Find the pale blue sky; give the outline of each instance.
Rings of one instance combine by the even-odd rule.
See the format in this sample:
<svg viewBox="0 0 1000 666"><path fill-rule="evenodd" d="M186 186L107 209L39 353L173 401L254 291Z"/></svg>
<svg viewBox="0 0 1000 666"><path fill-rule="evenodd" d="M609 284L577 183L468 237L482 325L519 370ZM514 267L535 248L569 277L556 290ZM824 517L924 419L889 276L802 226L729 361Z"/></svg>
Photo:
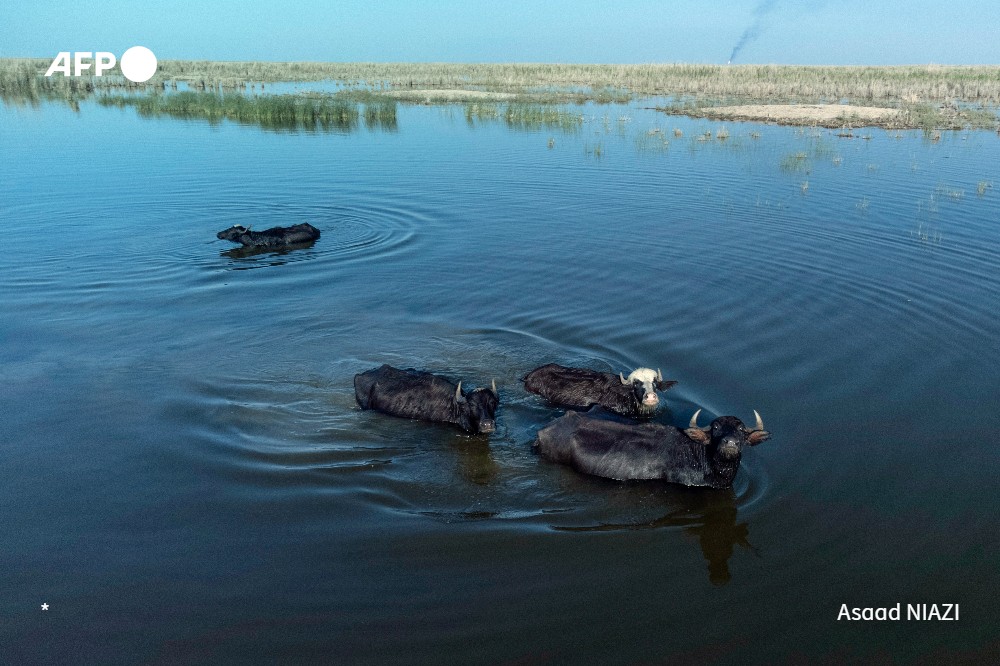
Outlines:
<svg viewBox="0 0 1000 666"><path fill-rule="evenodd" d="M824 64L1000 64L1000 3L996 0L738 0L733 2L620 0L614 2L521 0L480 2L465 0L308 0L259 2L252 0L161 0L148 3L119 0L0 2L0 56L54 57L58 51L110 51L118 55L133 44L150 47L160 59L367 61L633 63L666 62L725 63L743 35L749 36L735 63Z"/></svg>

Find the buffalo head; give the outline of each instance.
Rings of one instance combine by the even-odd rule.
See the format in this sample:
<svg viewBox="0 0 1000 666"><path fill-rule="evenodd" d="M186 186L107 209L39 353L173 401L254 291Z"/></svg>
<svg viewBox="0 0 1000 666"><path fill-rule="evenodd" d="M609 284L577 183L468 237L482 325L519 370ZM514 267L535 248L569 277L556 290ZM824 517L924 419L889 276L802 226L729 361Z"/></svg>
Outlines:
<svg viewBox="0 0 1000 666"><path fill-rule="evenodd" d="M240 243L239 238L250 231L250 227L246 227L242 225L238 224L217 233L217 238L221 240L227 240Z"/></svg>
<svg viewBox="0 0 1000 666"><path fill-rule="evenodd" d="M695 412L690 421L689 426L684 432L691 439L702 444L711 450L710 455L721 462L733 462L738 464L744 445L754 446L770 438L770 433L765 430L760 415L754 410L756 421L755 427L750 429L738 418L734 416L722 416L717 418L704 428L698 428L697 419L701 410Z"/></svg>
<svg viewBox="0 0 1000 666"><path fill-rule="evenodd" d="M495 429L495 414L499 401L495 380L492 380L490 389L480 388L463 395L461 387L461 382L459 382L454 396L455 410L461 426L468 431L480 433L492 433Z"/></svg>
<svg viewBox="0 0 1000 666"><path fill-rule="evenodd" d="M635 401L641 412L650 412L656 409L659 403L659 397L656 391L664 391L678 382L670 380L664 380L659 369L655 370L648 368L637 368L626 378L619 372L619 378L622 384L631 388Z"/></svg>

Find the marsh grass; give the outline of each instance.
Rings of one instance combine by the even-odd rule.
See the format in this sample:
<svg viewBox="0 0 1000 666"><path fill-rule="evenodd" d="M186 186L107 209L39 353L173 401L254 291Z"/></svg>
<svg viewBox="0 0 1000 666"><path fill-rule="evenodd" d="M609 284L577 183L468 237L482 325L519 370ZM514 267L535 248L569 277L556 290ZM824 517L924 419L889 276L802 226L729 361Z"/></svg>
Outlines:
<svg viewBox="0 0 1000 666"><path fill-rule="evenodd" d="M240 88L247 84L335 80L351 88L383 91L428 88L544 94L580 95L598 103L627 103L634 95L710 98L750 98L773 101L823 101L923 103L954 101L1000 105L1000 66L893 66L889 67L671 64L592 65L525 63L331 63L309 62L229 62L161 60L156 74L146 87L162 86L164 82L186 82L196 88ZM0 59L0 90L36 86L64 87L85 80L94 88L127 86L116 65L106 76L75 79L57 76L38 82L51 62L47 59Z"/></svg>
<svg viewBox="0 0 1000 666"><path fill-rule="evenodd" d="M396 104L389 102L377 102L364 105L363 116L366 128L393 131L398 129L397 113Z"/></svg>
<svg viewBox="0 0 1000 666"><path fill-rule="evenodd" d="M780 165L781 170L789 173L804 172L808 173L811 169L808 153L801 151L787 155L781 160Z"/></svg>
<svg viewBox="0 0 1000 666"><path fill-rule="evenodd" d="M557 108L535 104L511 104L506 107L503 117L508 126L520 128L531 129L542 127L551 128L558 128L564 131L575 131L582 125L583 116L577 113L568 112Z"/></svg>
<svg viewBox="0 0 1000 666"><path fill-rule="evenodd" d="M811 156L819 160L835 160L839 156L837 148L829 142L825 141L821 135L814 138L814 142L809 151Z"/></svg>
<svg viewBox="0 0 1000 666"><path fill-rule="evenodd" d="M603 142L599 141L595 145L591 145L589 142L584 145L584 153L598 160L602 159L604 152Z"/></svg>
<svg viewBox="0 0 1000 666"><path fill-rule="evenodd" d="M917 239L919 242L927 244L940 245L942 240L942 236L940 231L930 225L920 221L915 229L911 232L911 236Z"/></svg>
<svg viewBox="0 0 1000 666"><path fill-rule="evenodd" d="M885 117L866 117L851 111L849 107L834 118L819 120L794 113L795 109L775 108L773 112L758 117L743 110L744 104L765 107L772 105L823 103L822 99L786 101L764 100L752 97L741 98L737 97L721 102L717 100L687 100L656 107L657 110L671 115L683 115L698 118L738 121L759 121L788 125L812 126L817 123L824 127L839 128L838 137L853 138L855 128L876 126L891 130L912 129L921 129L926 133L945 130L980 129L1000 129L1000 120L995 106L960 106L953 103L911 103L888 99L879 102L875 108L890 111ZM860 137L866 139L871 139L871 134Z"/></svg>
<svg viewBox="0 0 1000 666"><path fill-rule="evenodd" d="M19 104L36 105L43 101L63 101L72 104L89 96L95 91L95 85L89 77L79 78L53 77L47 78L43 75L48 63L39 72L34 60L0 60L0 99L9 104Z"/></svg>
<svg viewBox="0 0 1000 666"><path fill-rule="evenodd" d="M607 65L402 63L232 62L161 60L157 74L146 84L133 84L122 77L117 66L103 77L44 77L49 59L0 59L0 98L6 102L37 104L43 100L59 100L74 103L98 91L142 93L176 89L180 82L197 91L240 92L275 82L334 81L346 87L345 95L370 96L357 102L473 103L485 100L515 104L626 103L638 96L672 99L665 112L697 116L704 108L735 103L848 103L900 109L899 119L883 124L890 129L917 128L927 132L965 128L998 128L997 108L1000 104L1000 66L921 66L857 67L665 64ZM841 125L854 128L859 121L846 110Z"/></svg>
<svg viewBox="0 0 1000 666"><path fill-rule="evenodd" d="M237 80L250 82L336 80L361 87L412 88L419 86L466 89L480 87L491 90L524 92L544 87L581 91L596 101L618 102L631 95L661 95L736 96L763 99L888 100L941 101L956 99L968 102L1000 103L1000 68L993 66L941 66L849 67L753 65L650 64L628 65L570 65L519 63L497 64L407 63L288 63L177 61L166 60L161 64L160 75L165 79L218 81Z"/></svg>
<svg viewBox="0 0 1000 666"><path fill-rule="evenodd" d="M556 129L566 132L577 132L583 124L583 116L578 113L568 112L557 107L548 105L517 103L506 104L486 103L471 103L464 106L464 115L470 126L480 122L503 122L510 128L526 130Z"/></svg>
<svg viewBox="0 0 1000 666"><path fill-rule="evenodd" d="M939 197L943 196L955 201L960 200L964 198L964 190L955 188L951 188L943 185L940 185L935 188L935 196Z"/></svg>
<svg viewBox="0 0 1000 666"><path fill-rule="evenodd" d="M266 95L249 97L239 94L224 94L186 91L165 95L127 96L113 95L98 96L98 102L104 106L133 107L142 116L168 116L176 118L203 119L213 123L229 120L273 130L330 131L350 131L357 127L362 116L357 104L346 100L288 95ZM364 106L363 120L366 126L371 128L396 129L396 107L384 104L373 104Z"/></svg>
<svg viewBox="0 0 1000 666"><path fill-rule="evenodd" d="M927 134L942 130L957 130L969 128L996 129L998 125L998 117L995 108L985 108L958 104L953 98L939 104L927 103L907 103L902 106L903 114L910 127L923 130Z"/></svg>
<svg viewBox="0 0 1000 666"><path fill-rule="evenodd" d="M633 142L638 153L666 153L670 145L668 140L662 131L658 129L654 129L638 133Z"/></svg>
<svg viewBox="0 0 1000 666"><path fill-rule="evenodd" d="M501 106L494 103L469 103L464 106L464 113L467 123L473 126L476 122L491 121L498 121L501 117Z"/></svg>

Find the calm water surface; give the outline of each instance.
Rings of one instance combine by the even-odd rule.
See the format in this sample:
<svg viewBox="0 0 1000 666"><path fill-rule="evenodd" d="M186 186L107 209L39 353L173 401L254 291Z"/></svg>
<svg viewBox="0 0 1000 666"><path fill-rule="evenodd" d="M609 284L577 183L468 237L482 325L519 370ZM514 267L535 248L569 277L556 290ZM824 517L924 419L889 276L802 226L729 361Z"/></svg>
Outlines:
<svg viewBox="0 0 1000 666"><path fill-rule="evenodd" d="M1000 365L1000 139L988 132L947 133L936 143L909 132L842 139L827 131L728 123L726 141L713 138L720 124L665 116L637 107L571 107L586 118L577 132L466 120L461 107L399 106L397 129L326 133L276 132L230 123L140 118L132 111L82 104L78 114L60 105L0 108L0 285L6 301L0 315L0 660L6 663L324 662L329 663L700 663L988 660L998 657L998 369ZM747 453L731 492L599 480L543 461L530 450L535 432L560 413L524 391L519 378L548 361L623 372L646 364L679 381L658 420L682 425L699 406L709 415L761 413L774 438ZM488 438L358 410L351 377L384 362L445 373L472 388L496 379L502 402L497 432ZM237 222L259 229L305 221L323 230L314 247L283 253L241 254L214 233ZM840 607L959 603L959 622L837 622Z"/></svg>

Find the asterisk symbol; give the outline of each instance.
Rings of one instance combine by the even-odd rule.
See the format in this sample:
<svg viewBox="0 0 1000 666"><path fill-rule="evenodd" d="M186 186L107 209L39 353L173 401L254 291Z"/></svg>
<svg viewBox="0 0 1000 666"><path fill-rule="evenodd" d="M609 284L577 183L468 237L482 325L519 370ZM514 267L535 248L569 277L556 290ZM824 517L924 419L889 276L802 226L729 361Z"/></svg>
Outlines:
<svg viewBox="0 0 1000 666"><path fill-rule="evenodd" d="M43 611L47 611L49 608L49 604L45 603L43 603L41 604L41 608Z"/></svg>

